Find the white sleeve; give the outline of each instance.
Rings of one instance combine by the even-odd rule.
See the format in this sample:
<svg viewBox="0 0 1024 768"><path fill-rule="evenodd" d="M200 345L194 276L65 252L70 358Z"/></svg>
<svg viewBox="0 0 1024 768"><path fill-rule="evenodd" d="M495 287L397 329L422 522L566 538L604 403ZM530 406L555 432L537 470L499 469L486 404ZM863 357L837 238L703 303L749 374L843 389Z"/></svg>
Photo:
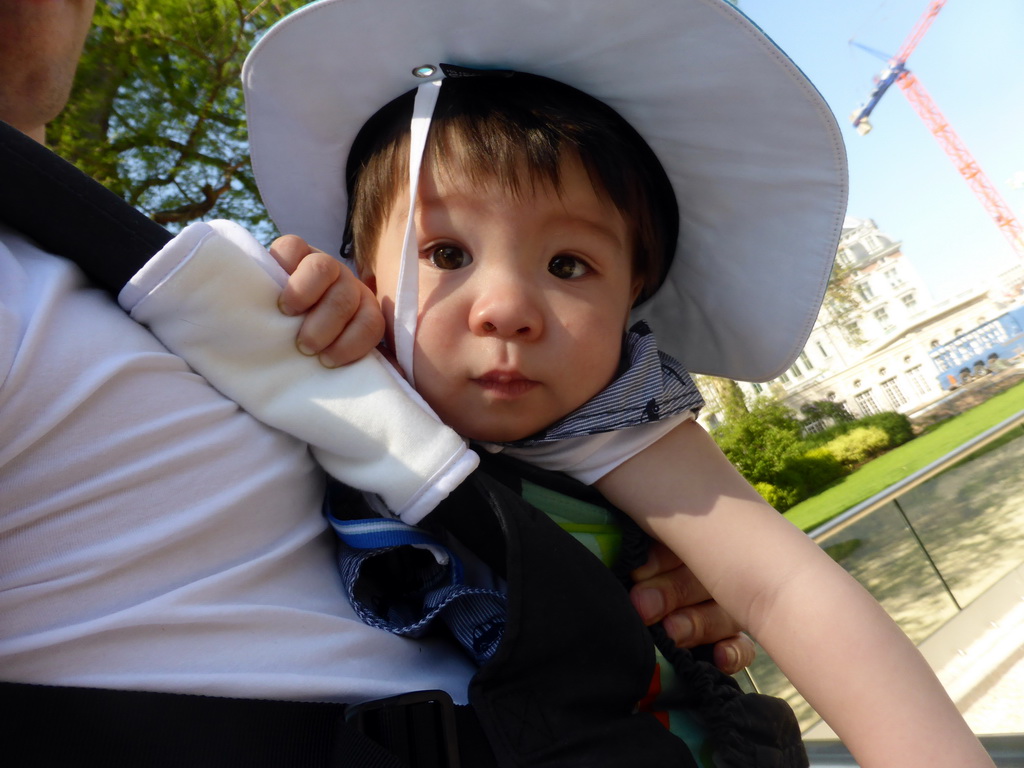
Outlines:
<svg viewBox="0 0 1024 768"><path fill-rule="evenodd" d="M620 465L654 443L681 423L695 419L693 410L687 410L653 422L622 429L585 436L564 439L527 446L506 446L489 443L480 443L481 448L491 453L501 453L547 470L563 472L590 486Z"/></svg>
<svg viewBox="0 0 1024 768"><path fill-rule="evenodd" d="M287 274L245 229L228 221L191 224L160 251L121 292L118 300L137 322L144 324L174 353L181 356L217 389L265 423L309 443L315 457L328 473L352 487L379 495L390 510L411 524L421 520L477 466L478 457L453 430L442 424L426 403L377 352L342 368L326 369L316 358L301 355L294 344L302 318L286 317L277 308L277 299Z"/></svg>

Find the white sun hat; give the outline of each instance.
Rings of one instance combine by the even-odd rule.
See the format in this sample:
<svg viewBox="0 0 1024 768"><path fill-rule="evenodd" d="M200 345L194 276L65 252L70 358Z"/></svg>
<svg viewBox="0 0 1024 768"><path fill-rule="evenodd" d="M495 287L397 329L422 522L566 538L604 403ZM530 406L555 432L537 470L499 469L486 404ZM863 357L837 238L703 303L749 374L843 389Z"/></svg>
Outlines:
<svg viewBox="0 0 1024 768"><path fill-rule="evenodd" d="M422 68L450 64L471 68L516 70L555 79L590 94L618 111L653 148L673 185L680 210L679 239L667 278L656 294L633 311L654 328L660 348L682 361L690 371L760 382L782 374L800 353L814 323L828 281L846 211L847 175L845 152L839 128L824 100L795 64L745 16L725 0L322 0L295 11L272 28L251 51L243 70L252 161L261 196L277 227L331 253L340 253L347 209L345 166L353 140L364 123L386 103L423 83Z"/></svg>

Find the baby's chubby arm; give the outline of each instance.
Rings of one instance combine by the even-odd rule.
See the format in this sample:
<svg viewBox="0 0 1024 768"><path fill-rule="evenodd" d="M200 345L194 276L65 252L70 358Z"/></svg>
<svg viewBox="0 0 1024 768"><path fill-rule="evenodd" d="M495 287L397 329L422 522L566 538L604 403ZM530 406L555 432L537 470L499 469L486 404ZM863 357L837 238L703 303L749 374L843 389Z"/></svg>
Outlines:
<svg viewBox="0 0 1024 768"><path fill-rule="evenodd" d="M599 480L595 487L688 564L718 602L751 631L793 683L839 735L862 767L891 766L992 766L992 762L968 728L924 659L874 599L818 546L765 503L731 465L704 430L693 421L685 423Z"/></svg>

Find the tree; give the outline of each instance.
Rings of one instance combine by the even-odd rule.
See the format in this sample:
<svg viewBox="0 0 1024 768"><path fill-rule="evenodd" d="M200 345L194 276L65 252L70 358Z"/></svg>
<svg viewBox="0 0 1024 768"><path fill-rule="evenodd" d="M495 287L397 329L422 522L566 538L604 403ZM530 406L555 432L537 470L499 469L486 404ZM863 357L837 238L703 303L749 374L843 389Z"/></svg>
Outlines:
<svg viewBox="0 0 1024 768"><path fill-rule="evenodd" d="M99 2L68 108L48 127L47 141L57 152L157 221L176 231L191 221L218 217L236 220L266 239L274 233L260 203L249 162L240 74L244 58L261 32L286 13L302 4L302 0L135 0L129 2Z"/></svg>
<svg viewBox="0 0 1024 768"><path fill-rule="evenodd" d="M833 423L849 422L854 418L847 409L845 403L826 400L817 400L812 402L803 404L799 409L808 421L831 419Z"/></svg>
<svg viewBox="0 0 1024 768"><path fill-rule="evenodd" d="M730 379L707 375L694 375L695 382L707 401L708 409L720 415L724 421L729 421L740 417L748 411L744 394L736 381Z"/></svg>
<svg viewBox="0 0 1024 768"><path fill-rule="evenodd" d="M856 346L864 342L859 327L855 321L861 315L861 304L855 292L853 277L856 271L854 267L841 265L837 259L833 264L823 303L823 311L819 316L818 322L825 328L833 327L839 329L851 345Z"/></svg>

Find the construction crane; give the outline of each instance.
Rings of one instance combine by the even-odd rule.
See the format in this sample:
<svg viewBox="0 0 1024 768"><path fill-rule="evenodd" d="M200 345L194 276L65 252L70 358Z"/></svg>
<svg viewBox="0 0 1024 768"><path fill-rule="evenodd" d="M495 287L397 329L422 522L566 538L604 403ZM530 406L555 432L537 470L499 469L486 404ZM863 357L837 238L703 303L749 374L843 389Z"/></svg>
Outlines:
<svg viewBox="0 0 1024 768"><path fill-rule="evenodd" d="M906 62L948 0L932 0L928 9L919 20L896 54L889 59L885 70L881 72L867 102L851 114L850 118L859 135L866 135L872 128L868 118L880 99L893 83L900 87L907 99L935 137L1011 245L1019 258L1024 259L1024 228L997 190L980 168L967 148L916 77L906 66ZM863 46L859 46L873 53L878 53Z"/></svg>

